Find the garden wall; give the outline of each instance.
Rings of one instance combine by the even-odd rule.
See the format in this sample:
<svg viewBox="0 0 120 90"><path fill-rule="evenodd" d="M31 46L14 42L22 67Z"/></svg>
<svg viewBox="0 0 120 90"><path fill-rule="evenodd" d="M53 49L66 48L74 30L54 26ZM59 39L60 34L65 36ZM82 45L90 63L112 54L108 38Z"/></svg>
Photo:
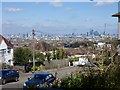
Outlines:
<svg viewBox="0 0 120 90"><path fill-rule="evenodd" d="M47 61L45 61L45 66L41 67L44 69L49 69L60 68L64 67L69 66L69 60L65 59L61 59L63 60L53 60L49 62Z"/></svg>

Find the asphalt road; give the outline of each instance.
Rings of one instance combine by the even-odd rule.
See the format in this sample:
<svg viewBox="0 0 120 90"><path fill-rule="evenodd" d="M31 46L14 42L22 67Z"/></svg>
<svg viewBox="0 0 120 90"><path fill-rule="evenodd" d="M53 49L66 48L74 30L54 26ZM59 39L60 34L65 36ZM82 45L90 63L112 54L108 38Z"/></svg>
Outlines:
<svg viewBox="0 0 120 90"><path fill-rule="evenodd" d="M20 77L18 82L10 82L4 85L1 85L0 88L2 88L2 90L19 90L17 89L22 90L22 87L24 83L27 79L28 77L32 76L32 73L20 73ZM76 71L80 71L83 69L80 67L64 67L66 68L56 69L48 70L36 72L35 73L45 72L52 73L54 76L56 71L57 73L57 78L61 78L66 76L67 75L71 74L71 73Z"/></svg>

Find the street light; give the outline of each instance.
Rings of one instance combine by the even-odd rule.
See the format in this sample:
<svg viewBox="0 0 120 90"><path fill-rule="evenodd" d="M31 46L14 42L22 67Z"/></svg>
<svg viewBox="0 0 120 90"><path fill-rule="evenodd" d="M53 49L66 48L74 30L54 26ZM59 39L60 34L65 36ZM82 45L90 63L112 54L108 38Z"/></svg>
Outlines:
<svg viewBox="0 0 120 90"><path fill-rule="evenodd" d="M35 72L35 42L34 42L35 30L33 28L32 33L33 39L32 37L33 41L33 72Z"/></svg>

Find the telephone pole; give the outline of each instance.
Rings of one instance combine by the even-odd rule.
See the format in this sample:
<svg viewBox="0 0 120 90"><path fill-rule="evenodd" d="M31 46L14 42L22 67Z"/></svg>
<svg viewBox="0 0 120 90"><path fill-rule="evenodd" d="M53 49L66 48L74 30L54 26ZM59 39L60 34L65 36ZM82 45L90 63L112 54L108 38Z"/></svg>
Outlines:
<svg viewBox="0 0 120 90"><path fill-rule="evenodd" d="M32 32L32 36L33 44L33 72L35 72L35 43L34 38L35 34L35 30L33 28Z"/></svg>

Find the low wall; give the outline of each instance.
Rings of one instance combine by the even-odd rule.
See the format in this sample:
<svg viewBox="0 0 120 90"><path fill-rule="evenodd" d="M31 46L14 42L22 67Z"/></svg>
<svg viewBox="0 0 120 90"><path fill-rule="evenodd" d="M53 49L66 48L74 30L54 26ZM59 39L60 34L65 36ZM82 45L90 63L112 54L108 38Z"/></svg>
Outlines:
<svg viewBox="0 0 120 90"><path fill-rule="evenodd" d="M64 67L69 66L69 60L65 59L61 60L53 60L49 62L47 61L45 61L45 66L41 67L44 69L51 69Z"/></svg>

